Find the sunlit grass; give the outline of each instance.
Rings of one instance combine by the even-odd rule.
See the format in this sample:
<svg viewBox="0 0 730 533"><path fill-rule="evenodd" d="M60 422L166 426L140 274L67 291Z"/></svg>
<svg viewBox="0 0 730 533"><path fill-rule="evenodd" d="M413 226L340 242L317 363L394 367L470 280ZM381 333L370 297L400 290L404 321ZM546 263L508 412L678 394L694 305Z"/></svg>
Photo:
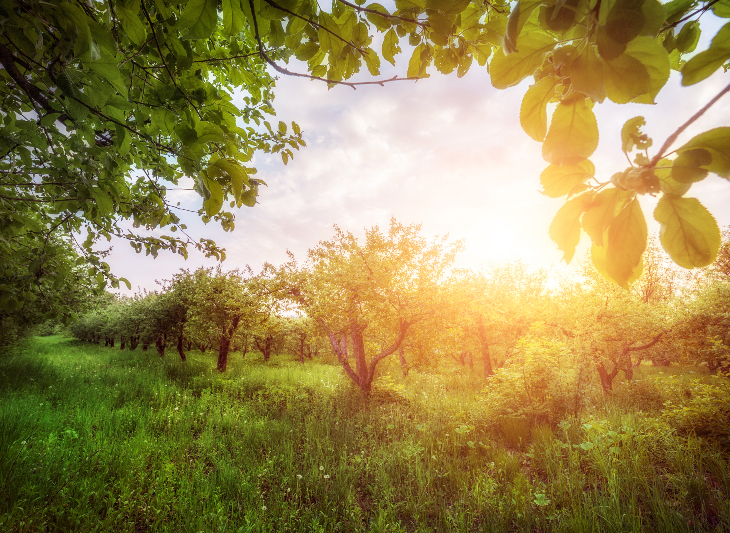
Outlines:
<svg viewBox="0 0 730 533"><path fill-rule="evenodd" d="M680 434L661 419L663 390L661 373L648 367L637 374L643 396L660 395L648 410L637 404L637 384L617 384L616 400L588 403L580 418L528 428L523 441L506 434L504 420L495 420L481 398L483 384L478 371L450 365L440 373L415 370L404 380L395 362L389 361L370 400L365 402L336 365L319 362L301 364L282 354L265 365L257 354L233 354L226 375L215 372L213 355L192 352L184 365L172 351L162 360L152 351L121 352L57 337L39 338L0 359L0 531L600 531L725 531L730 529L730 472L726 455L693 436ZM676 378L689 386L697 369L683 369Z"/></svg>

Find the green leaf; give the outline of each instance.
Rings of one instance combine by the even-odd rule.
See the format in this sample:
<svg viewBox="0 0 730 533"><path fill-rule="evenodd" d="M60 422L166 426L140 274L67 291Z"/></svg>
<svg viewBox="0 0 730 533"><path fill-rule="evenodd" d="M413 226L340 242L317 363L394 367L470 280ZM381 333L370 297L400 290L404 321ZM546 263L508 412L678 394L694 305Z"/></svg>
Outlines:
<svg viewBox="0 0 730 533"><path fill-rule="evenodd" d="M200 176L201 180L210 196L204 200L203 205L206 215L209 217L216 215L221 209L223 202L223 191L221 185L211 178L206 171L201 171Z"/></svg>
<svg viewBox="0 0 730 533"><path fill-rule="evenodd" d="M395 61L394 56L401 52L401 48L398 46L399 38L396 32L391 28L386 34L383 41L382 50L383 58L395 66Z"/></svg>
<svg viewBox="0 0 730 533"><path fill-rule="evenodd" d="M672 170L671 169L673 162L663 158L657 165L654 170L654 173L659 180L661 192L672 194L679 196L683 196L691 187L691 183L681 183L673 179L671 175Z"/></svg>
<svg viewBox="0 0 730 533"><path fill-rule="evenodd" d="M570 263L574 255L576 247L580 239L580 233L581 225L580 220L581 216L585 210L587 203L590 199L590 195L581 195L568 201L559 209L550 226L549 230L549 234L551 238L563 252L566 263Z"/></svg>
<svg viewBox="0 0 730 533"><path fill-rule="evenodd" d="M546 76L534 84L529 87L522 101L520 112L520 122L523 129L530 137L541 143L545 137L547 130L547 105L556 93L556 88L559 80L550 76Z"/></svg>
<svg viewBox="0 0 730 533"><path fill-rule="evenodd" d="M671 173L672 179L679 183L685 184L689 184L703 180L708 174L708 170L700 167L712 164L712 156L710 152L702 147L689 150L685 150L673 161Z"/></svg>
<svg viewBox="0 0 730 533"><path fill-rule="evenodd" d="M618 214L609 227L607 233L606 260L606 273L622 287L627 288L636 268L640 265L647 241L647 225L641 207L637 198L632 198Z"/></svg>
<svg viewBox="0 0 730 533"><path fill-rule="evenodd" d="M662 245L676 263L685 268L703 267L715 262L721 241L720 231L714 218L696 198L685 198L670 194L665 194L660 200L654 212L654 217L661 225L660 238Z"/></svg>
<svg viewBox="0 0 730 533"><path fill-rule="evenodd" d="M604 63L598 56L592 46L586 46L581 54L572 61L569 71L573 89L582 93L598 102L603 102L606 97L606 90L604 82Z"/></svg>
<svg viewBox="0 0 730 533"><path fill-rule="evenodd" d="M140 46L144 44L147 38L147 30L141 20L135 12L127 8L119 2L115 3L116 12L120 19L124 32L135 45Z"/></svg>
<svg viewBox="0 0 730 533"><path fill-rule="evenodd" d="M519 0L512 10L508 19L506 31L504 35L504 53L507 55L517 52L517 39L523 28L533 11L543 3L543 0Z"/></svg>
<svg viewBox="0 0 730 533"><path fill-rule="evenodd" d="M204 39L209 37L215 29L218 22L217 9L217 0L190 0L182 13L178 22L178 26L182 29L188 29L183 39Z"/></svg>
<svg viewBox="0 0 730 533"><path fill-rule="evenodd" d="M310 41L301 44L295 51L295 56L298 60L303 61L307 61L313 57L316 53L320 51L320 44Z"/></svg>
<svg viewBox="0 0 730 533"><path fill-rule="evenodd" d="M675 47L682 53L689 53L695 50L699 40L701 33L699 21L693 20L685 24L675 39Z"/></svg>
<svg viewBox="0 0 730 533"><path fill-rule="evenodd" d="M685 152L692 150L693 155L682 159L683 163L691 162L708 171L713 172L726 179L730 180L730 127L720 127L705 132L698 135L677 150L679 156L675 162L681 158ZM673 169L671 177L680 182L687 182L682 180L688 179L688 175L680 173L677 175ZM703 150L709 153L711 157L711 162L707 162L707 156L701 151L696 150Z"/></svg>
<svg viewBox="0 0 730 533"><path fill-rule="evenodd" d="M545 55L556 46L557 42L551 35L537 31L532 31L525 34L520 40L520 51L505 56L504 49L497 50L490 64L490 75L493 86L499 89L504 89L516 85L521 81L535 72L543 63Z"/></svg>
<svg viewBox="0 0 730 533"><path fill-rule="evenodd" d="M242 201L242 196L244 189L244 184L248 187L250 187L250 182L245 168L236 161L229 159L219 159L213 163L213 165L224 171L231 179L231 181L234 197L239 206Z"/></svg>
<svg viewBox="0 0 730 533"><path fill-rule="evenodd" d="M586 159L574 165L564 165L560 166L552 164L545 169L540 175L540 179L543 189L542 193L552 198L557 198L568 194L578 186L583 184L595 175L595 168L593 164L590 160Z"/></svg>
<svg viewBox="0 0 730 533"><path fill-rule="evenodd" d="M384 17L370 13L366 13L366 16L369 22L373 24L378 30L382 32L387 30L391 27L391 23L389 18ZM389 15L389 11L381 5L377 3L372 3L367 6L367 9L381 13L385 15Z"/></svg>
<svg viewBox="0 0 730 533"><path fill-rule="evenodd" d="M443 48L435 52L434 59L434 64L439 71L444 74L450 74L457 67L459 58L455 51L450 48Z"/></svg>
<svg viewBox="0 0 730 533"><path fill-rule="evenodd" d="M225 35L230 36L235 35L241 32L244 26L246 18L245 14L241 7L241 0L222 0L222 12L223 30Z"/></svg>
<svg viewBox="0 0 730 533"><path fill-rule="evenodd" d="M654 99L669 78L670 66L668 53L656 39L651 37L638 37L628 44L624 53L615 59L605 62L604 78L608 98L615 102L620 104L632 102L649 104L654 103Z"/></svg>
<svg viewBox="0 0 730 533"><path fill-rule="evenodd" d="M605 233L615 218L617 214L623 206L625 201L630 198L631 193L615 188L607 188L594 195L582 218L582 225L583 229L589 236L594 244L600 246L604 246L604 237Z"/></svg>
<svg viewBox="0 0 730 533"><path fill-rule="evenodd" d="M370 48L366 48L363 58L370 74L374 76L380 74L380 58L376 52Z"/></svg>
<svg viewBox="0 0 730 533"><path fill-rule="evenodd" d="M410 60L407 72L407 77L427 77L426 68L422 56L426 50L426 45L420 43L414 50Z"/></svg>
<svg viewBox="0 0 730 533"><path fill-rule="evenodd" d="M702 52L696 55L686 62L681 69L682 77L682 85L687 86L700 82L710 76L730 58L730 23L723 26L714 37L708 50Z"/></svg>
<svg viewBox="0 0 730 533"><path fill-rule="evenodd" d="M91 187L90 192L95 201L100 214L103 215L108 215L112 214L113 210L113 202L111 197L106 192L101 189L97 187Z"/></svg>
<svg viewBox="0 0 730 533"><path fill-rule="evenodd" d="M616 280L611 277L608 272L606 266L606 262L607 248L593 243L591 249L591 256L592 262L595 268L604 278L613 283L619 284ZM633 270L627 282L627 286L633 283L639 279L643 270L643 259Z"/></svg>
<svg viewBox="0 0 730 533"><path fill-rule="evenodd" d="M586 104L584 95L574 94L559 104L554 112L548 133L543 143L542 154L545 160L556 165L577 164L592 155L598 144L598 128L594 113Z"/></svg>

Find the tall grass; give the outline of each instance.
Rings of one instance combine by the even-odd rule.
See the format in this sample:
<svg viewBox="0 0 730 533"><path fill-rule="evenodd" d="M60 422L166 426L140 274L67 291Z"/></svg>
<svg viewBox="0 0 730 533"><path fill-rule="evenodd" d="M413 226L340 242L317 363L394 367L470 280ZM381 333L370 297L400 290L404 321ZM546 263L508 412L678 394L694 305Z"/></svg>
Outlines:
<svg viewBox="0 0 730 533"><path fill-rule="evenodd" d="M249 353L244 361L234 355L226 375L215 373L213 358L193 351L184 365L171 354L164 360L149 352L121 352L57 337L43 337L1 357L0 366L0 531L277 531L470 531L730 531L730 471L727 454L691 435L681 435L661 420L659 399L648 411L631 405L631 394L617 390L617 400L596 405L579 419L533 428L516 445L479 397L483 384L476 376L460 370L437 373L414 372L406 379L384 376L369 401L364 401L337 366L321 363L298 364L281 355L267 364Z"/></svg>

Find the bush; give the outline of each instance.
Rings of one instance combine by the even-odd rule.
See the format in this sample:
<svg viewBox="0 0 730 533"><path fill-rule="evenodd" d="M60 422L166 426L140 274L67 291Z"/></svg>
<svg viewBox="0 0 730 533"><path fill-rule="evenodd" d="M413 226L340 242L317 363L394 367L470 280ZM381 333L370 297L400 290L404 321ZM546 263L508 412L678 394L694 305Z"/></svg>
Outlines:
<svg viewBox="0 0 730 533"><path fill-rule="evenodd" d="M489 383L483 394L484 401L493 416L510 420L506 426L524 425L515 421L519 418L526 418L531 426L537 423L555 423L574 410L582 399L581 375L585 374L567 344L544 336L543 328L539 325L532 328L529 334L518 341L512 358L490 378Z"/></svg>
<svg viewBox="0 0 730 533"><path fill-rule="evenodd" d="M716 442L726 450L730 450L730 382L723 378L717 378L719 384L715 385L697 383L690 396L679 400L665 402L666 408L662 416L671 426L683 433L692 433Z"/></svg>

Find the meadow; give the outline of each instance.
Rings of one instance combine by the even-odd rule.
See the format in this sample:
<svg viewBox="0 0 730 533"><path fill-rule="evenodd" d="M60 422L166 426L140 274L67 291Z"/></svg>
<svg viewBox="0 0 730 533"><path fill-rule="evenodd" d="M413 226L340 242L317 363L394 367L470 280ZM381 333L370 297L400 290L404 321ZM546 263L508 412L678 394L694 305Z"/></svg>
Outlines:
<svg viewBox="0 0 730 533"><path fill-rule="evenodd" d="M276 532L358 531L389 532L462 531L467 532L730 531L730 458L723 440L702 435L686 420L712 398L697 391L727 390L727 381L688 367L638 367L634 383L618 383L614 394L606 398L598 388L587 389L577 415L530 425L518 418L496 416L484 398L485 385L478 371L449 362L437 370L415 369L404 379L393 360L383 365L371 398L365 399L333 361L296 362L293 356L277 355L265 364L259 354L231 354L227 373L216 373L214 356L191 351L185 364L170 353L161 360L153 350L119 351L58 336L37 337L2 354L0 364L0 533L45 531Z"/></svg>

